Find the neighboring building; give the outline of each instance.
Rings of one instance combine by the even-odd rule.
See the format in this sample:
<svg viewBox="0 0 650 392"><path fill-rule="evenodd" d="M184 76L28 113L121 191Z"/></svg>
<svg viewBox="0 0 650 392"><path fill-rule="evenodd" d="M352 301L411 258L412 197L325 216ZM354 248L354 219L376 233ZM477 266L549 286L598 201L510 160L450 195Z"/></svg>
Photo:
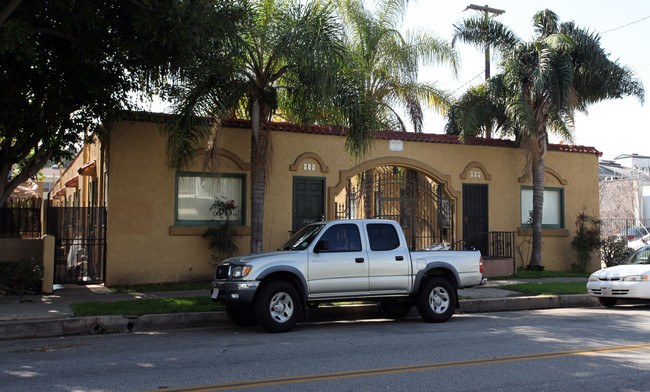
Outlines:
<svg viewBox="0 0 650 392"><path fill-rule="evenodd" d="M600 212L603 223L603 235L608 236L622 233L631 227L650 226L650 157L634 154L630 155L621 155L610 161L604 160L599 163L599 180Z"/></svg>
<svg viewBox="0 0 650 392"><path fill-rule="evenodd" d="M525 153L509 140L473 138L462 145L457 136L392 132L378 132L372 149L362 161L354 162L345 150L345 130L324 126L301 127L286 123L271 123L272 155L266 188L263 249L270 252L281 246L296 229L311 221L352 217L386 217L399 220L414 250L438 242L456 242L481 232L514 232L517 247L525 253L530 231L526 226L532 204L532 182L521 177L525 162ZM184 171L167 168L165 157L166 138L160 129L172 118L164 114L134 113L131 120L112 124L106 141L88 145L65 171L54 193L58 205L83 205L88 202L107 206L105 282L109 285L210 279L214 269L206 240L200 236L215 222L209 208L217 195L234 202L238 209L233 221L239 234L238 246L242 254L249 252L250 232L250 121L224 120L219 155L220 175L202 174L201 151L196 152L195 162ZM598 217L598 151L590 147L551 145L546 158L546 182L542 264L550 270L571 270L575 252L570 248L576 216L583 211Z"/></svg>

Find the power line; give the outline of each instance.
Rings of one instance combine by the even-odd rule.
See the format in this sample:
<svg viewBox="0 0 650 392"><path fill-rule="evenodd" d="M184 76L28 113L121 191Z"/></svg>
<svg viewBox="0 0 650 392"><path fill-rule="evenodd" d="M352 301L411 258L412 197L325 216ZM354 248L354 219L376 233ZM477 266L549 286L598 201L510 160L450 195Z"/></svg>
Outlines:
<svg viewBox="0 0 650 392"><path fill-rule="evenodd" d="M482 71L462 85L455 89L452 93L453 94L457 93L456 92L472 82L483 74L483 71Z"/></svg>
<svg viewBox="0 0 650 392"><path fill-rule="evenodd" d="M647 16L637 20L621 26L608 30L600 33L601 35L606 33L621 29L628 26L635 24L646 19L648 19L650 18L650 14L649 16Z"/></svg>

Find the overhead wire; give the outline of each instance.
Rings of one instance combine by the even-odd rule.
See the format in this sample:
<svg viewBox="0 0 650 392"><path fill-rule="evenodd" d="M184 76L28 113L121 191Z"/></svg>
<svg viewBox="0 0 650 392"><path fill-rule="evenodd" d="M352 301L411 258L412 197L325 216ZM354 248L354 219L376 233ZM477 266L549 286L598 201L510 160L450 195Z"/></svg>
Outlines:
<svg viewBox="0 0 650 392"><path fill-rule="evenodd" d="M619 26L615 28L610 29L600 33L601 35L624 28L642 21L650 18L650 15L629 23Z"/></svg>

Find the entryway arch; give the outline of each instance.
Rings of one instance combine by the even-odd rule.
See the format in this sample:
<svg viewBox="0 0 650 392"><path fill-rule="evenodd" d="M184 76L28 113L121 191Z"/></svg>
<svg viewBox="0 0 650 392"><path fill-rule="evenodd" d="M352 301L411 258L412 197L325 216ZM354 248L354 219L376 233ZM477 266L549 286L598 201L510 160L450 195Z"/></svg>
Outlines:
<svg viewBox="0 0 650 392"><path fill-rule="evenodd" d="M451 177L443 174L423 163L414 159L399 157L385 157L366 161L350 169L339 172L339 182L328 190L328 219L366 219L379 218L392 219L400 223L403 228L411 249L415 250L422 249L435 243L447 242L452 244L455 238L456 204L458 197L458 192L450 186Z"/></svg>

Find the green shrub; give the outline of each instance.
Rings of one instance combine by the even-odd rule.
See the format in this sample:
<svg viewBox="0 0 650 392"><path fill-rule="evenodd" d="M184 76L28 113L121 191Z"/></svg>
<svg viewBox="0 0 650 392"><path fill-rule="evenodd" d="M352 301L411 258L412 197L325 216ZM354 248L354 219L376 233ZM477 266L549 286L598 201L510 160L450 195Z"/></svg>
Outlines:
<svg viewBox="0 0 650 392"><path fill-rule="evenodd" d="M635 251L627 246L627 241L623 239L618 239L611 237L603 241L600 249L601 251L601 258L605 263L607 267L610 267L618 265L624 262L633 252Z"/></svg>
<svg viewBox="0 0 650 392"><path fill-rule="evenodd" d="M586 215L584 211L576 217L576 233L571 243L572 248L576 251L576 262L572 264L572 269L577 272L585 272L591 258L592 253L596 250L600 248L601 244L600 235L600 221L593 217Z"/></svg>
<svg viewBox="0 0 650 392"><path fill-rule="evenodd" d="M210 209L215 217L222 220L220 224L214 227L210 227L203 235L202 237L207 239L209 248L213 251L213 258L218 262L227 258L231 257L239 251L235 241L237 233L229 219L237 212L238 208L235 204L235 200L229 200L222 198L216 198Z"/></svg>
<svg viewBox="0 0 650 392"><path fill-rule="evenodd" d="M41 283L43 276L43 268L41 263L32 258L28 261L23 260L19 261L0 262L0 288L10 293L22 296L26 292L41 292Z"/></svg>

